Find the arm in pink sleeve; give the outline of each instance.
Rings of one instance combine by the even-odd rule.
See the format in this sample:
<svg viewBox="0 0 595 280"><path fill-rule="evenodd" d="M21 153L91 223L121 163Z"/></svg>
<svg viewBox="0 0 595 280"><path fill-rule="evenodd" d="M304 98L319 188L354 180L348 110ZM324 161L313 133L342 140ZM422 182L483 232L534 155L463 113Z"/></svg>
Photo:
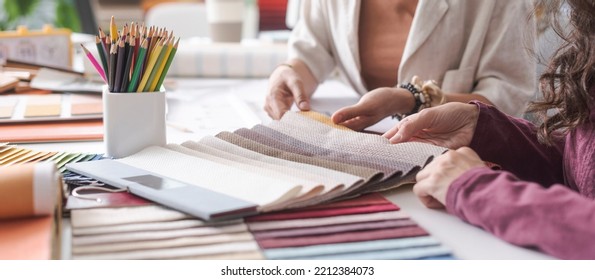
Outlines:
<svg viewBox="0 0 595 280"><path fill-rule="evenodd" d="M556 257L567 259L595 259L595 243L593 239L595 235L595 202L564 186L558 184L554 184L547 188L538 184L521 180L509 172L503 171L495 171L484 167L469 170L451 184L446 201L447 210L468 222L478 226L511 243L527 247L532 247Z"/></svg>
<svg viewBox="0 0 595 280"><path fill-rule="evenodd" d="M471 102L478 106L480 113L475 133L469 147L476 151L482 160L492 162L501 166L503 170L507 170L517 175L520 179L537 182L544 185L550 185L563 182L563 172L562 164L563 142L561 138L554 146L547 146L538 142L534 125L523 119L511 117L499 111L495 108L479 102Z"/></svg>

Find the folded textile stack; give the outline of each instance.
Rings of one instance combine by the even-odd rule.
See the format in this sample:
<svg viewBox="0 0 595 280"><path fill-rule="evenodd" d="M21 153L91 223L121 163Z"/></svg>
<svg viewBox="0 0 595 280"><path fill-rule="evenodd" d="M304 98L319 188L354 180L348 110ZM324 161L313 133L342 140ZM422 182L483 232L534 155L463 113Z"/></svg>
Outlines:
<svg viewBox="0 0 595 280"><path fill-rule="evenodd" d="M247 218L247 224L267 259L447 259L452 258L451 250L429 235L424 229L420 227L395 205L378 193L374 193L353 199L322 205L308 207L303 209L264 214Z"/></svg>
<svg viewBox="0 0 595 280"><path fill-rule="evenodd" d="M370 194L359 198L299 209L253 216L245 220L233 220L218 222L206 222L198 220L180 212L153 205L130 207L71 210L72 233L72 259L303 259L452 259L451 250L429 235L396 206L378 194Z"/></svg>
<svg viewBox="0 0 595 280"><path fill-rule="evenodd" d="M436 156L444 152L446 148L420 143L390 144L386 138L376 135L356 132L332 126L298 113L289 112L279 121L273 122L266 126L258 125L250 129L241 129L233 133L223 132L214 137L205 137L198 141L188 141L180 145L170 144L165 147L149 147L133 155L116 161L151 172L256 204L260 212L264 212L309 206L328 201L396 187L412 182L417 171Z"/></svg>
<svg viewBox="0 0 595 280"><path fill-rule="evenodd" d="M262 255L247 226L242 220L231 220L220 222L205 222L194 218L186 214L155 205L144 206L71 210L72 238L72 259L175 259L180 258L191 259L261 259Z"/></svg>

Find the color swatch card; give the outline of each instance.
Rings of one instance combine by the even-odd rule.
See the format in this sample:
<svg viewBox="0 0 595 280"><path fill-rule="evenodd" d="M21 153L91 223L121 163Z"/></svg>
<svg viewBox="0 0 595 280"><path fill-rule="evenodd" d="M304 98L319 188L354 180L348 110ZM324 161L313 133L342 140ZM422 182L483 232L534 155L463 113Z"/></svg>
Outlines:
<svg viewBox="0 0 595 280"><path fill-rule="evenodd" d="M62 121L92 119L102 119L102 101L101 96L85 94L63 93L65 94L16 94L0 96L0 123L38 122L41 121Z"/></svg>

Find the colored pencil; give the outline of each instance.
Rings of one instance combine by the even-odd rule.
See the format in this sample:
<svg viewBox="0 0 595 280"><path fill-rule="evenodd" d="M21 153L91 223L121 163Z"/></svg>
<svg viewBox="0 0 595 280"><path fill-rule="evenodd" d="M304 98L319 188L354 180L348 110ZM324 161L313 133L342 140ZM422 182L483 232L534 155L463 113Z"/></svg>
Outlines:
<svg viewBox="0 0 595 280"><path fill-rule="evenodd" d="M109 58L110 56L110 65L108 73L109 73L108 80L108 86L111 93L114 89L115 71L116 73L115 68L117 67L116 60L117 47L115 43L111 45L110 53Z"/></svg>
<svg viewBox="0 0 595 280"><path fill-rule="evenodd" d="M127 92L127 90L130 78L130 70L132 66L133 54L135 42L133 38L131 38L130 43L130 45L127 50L126 59L122 80L122 84L120 88L120 92Z"/></svg>
<svg viewBox="0 0 595 280"><path fill-rule="evenodd" d="M114 16L112 16L110 22L110 35L112 44L113 44L117 41L118 37L117 28L115 21Z"/></svg>
<svg viewBox="0 0 595 280"><path fill-rule="evenodd" d="M87 48L86 49L82 43L81 46L87 57L93 65L104 81L105 82L107 82L106 75L105 77L105 72L101 67L93 55L89 52Z"/></svg>
<svg viewBox="0 0 595 280"><path fill-rule="evenodd" d="M173 44L172 39L171 37L169 40L168 38L167 48L165 48L165 53L162 58L162 59L158 61L158 64L155 69L157 69L155 76L151 79L151 84L149 88L148 87L148 91L155 91L160 90L156 88L158 81L159 81L164 69L170 54L173 48Z"/></svg>
<svg viewBox="0 0 595 280"><path fill-rule="evenodd" d="M144 59L146 55L147 47L148 44L146 40L143 40L139 49L139 54L138 54L133 73L131 80L128 86L127 92L132 92L136 91L141 70Z"/></svg>
<svg viewBox="0 0 595 280"><path fill-rule="evenodd" d="M121 87L123 74L125 65L125 55L126 57L125 44L124 42L121 38L118 42L117 57L117 63L115 71L115 77L114 88L113 92L119 92Z"/></svg>
<svg viewBox="0 0 595 280"><path fill-rule="evenodd" d="M150 56L148 63L143 72L141 81L140 82L137 89L137 92L141 92L145 90L144 89L147 83L152 70L163 47L159 42L156 47L151 52L149 56Z"/></svg>
<svg viewBox="0 0 595 280"><path fill-rule="evenodd" d="M155 51L159 51L159 53L155 61L155 63L152 69L146 84L143 90L144 92L148 92L152 91L152 85L155 86L160 76L156 76L166 59L166 58L163 57L165 56L167 52L168 46L166 46L166 40L163 40L160 46L158 46L162 48L158 49L156 47ZM155 83L154 85L152 84Z"/></svg>
<svg viewBox="0 0 595 280"><path fill-rule="evenodd" d="M106 74L107 76L107 71L108 67L107 62L106 55L103 42L101 40L99 36L96 36L96 43L97 49L100 59L102 63L104 74L104 78Z"/></svg>
<svg viewBox="0 0 595 280"><path fill-rule="evenodd" d="M156 91L160 90L161 86L172 62L178 47L178 44L180 39L178 37L178 39L174 45L168 57L162 73L155 88L154 87L154 91Z"/></svg>

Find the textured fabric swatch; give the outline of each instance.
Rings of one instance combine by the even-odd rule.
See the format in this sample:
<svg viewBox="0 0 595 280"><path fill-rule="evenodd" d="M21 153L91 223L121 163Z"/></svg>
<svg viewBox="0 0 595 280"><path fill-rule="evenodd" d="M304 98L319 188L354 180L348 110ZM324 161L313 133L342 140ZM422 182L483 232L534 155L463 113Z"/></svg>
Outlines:
<svg viewBox="0 0 595 280"><path fill-rule="evenodd" d="M233 252L217 254L202 255L194 256L186 256L182 258L174 258L172 259L195 260L265 260L264 255L259 251L247 251L245 252Z"/></svg>
<svg viewBox="0 0 595 280"><path fill-rule="evenodd" d="M228 155L235 155L234 160L239 161L244 161L255 166L257 163L266 164L266 168L274 169L286 174L291 174L298 178L303 177L313 181L319 182L326 186L334 184L344 184L347 188L354 187L360 184L364 183L364 179L354 175L325 168L314 165L300 163L268 156L237 146L223 140L213 137L208 136L203 138L195 145L186 146L192 148L200 148L200 144L205 145L214 149L227 152Z"/></svg>
<svg viewBox="0 0 595 280"><path fill-rule="evenodd" d="M214 235L228 233L246 232L248 227L244 224L235 224L231 225L228 225L216 227L205 227L189 228L177 230L153 231L118 233L114 233L95 235L73 236L72 241L72 246L99 244L104 244L122 242L127 242L149 240L157 240L161 239L185 237Z"/></svg>
<svg viewBox="0 0 595 280"><path fill-rule="evenodd" d="M243 223L243 220L239 219L219 221L215 222L206 222L196 219L187 219L183 220L166 221L146 222L135 222L124 224L108 225L89 227L73 227L72 230L73 235L91 235L113 233L120 233L142 231L176 230L197 227L210 227ZM129 207L133 209L137 207ZM76 217L80 219L80 216Z"/></svg>
<svg viewBox="0 0 595 280"><path fill-rule="evenodd" d="M402 227L408 227L416 225L416 223L409 219L403 219L399 220L391 220L346 224L304 228L288 229L254 232L253 234L255 239L260 240L285 237L294 237L329 234L356 231Z"/></svg>
<svg viewBox="0 0 595 280"><path fill-rule="evenodd" d="M235 167L214 162L176 152L162 147L152 146L126 158L118 159L117 161L158 174L224 194L257 204L262 212L271 210L279 203L285 203L302 195L302 187L291 182L269 177L265 175L245 171Z"/></svg>
<svg viewBox="0 0 595 280"><path fill-rule="evenodd" d="M423 236L419 237L413 237L393 239L387 239L368 241L355 242L336 244L328 244L299 247L280 248L263 250L267 259L286 259L307 258L315 256L333 255L340 254L374 251L398 249L416 247L432 246L440 244L438 240L430 236Z"/></svg>
<svg viewBox="0 0 595 280"><path fill-rule="evenodd" d="M380 260L387 259L385 260L408 259L416 259L443 256L448 256L453 252L448 247L441 245L435 245L437 246L416 247L392 250L371 251L354 253L343 254L323 255L314 256L307 258L313 260L318 259L341 260L341 259L348 260Z"/></svg>
<svg viewBox="0 0 595 280"><path fill-rule="evenodd" d="M105 259L109 260L124 259L164 259L179 258L197 256L204 256L225 254L229 253L250 252L257 252L259 248L255 241L242 241L240 242L229 242L225 243L196 246L191 246L175 248L157 249L144 250L95 254L75 255L74 254L73 259L90 260L96 260Z"/></svg>
<svg viewBox="0 0 595 280"><path fill-rule="evenodd" d="M280 220L303 219L307 218L328 217L343 215L371 213L390 211L395 211L399 210L398 207L392 204L383 204L379 205L359 206L342 208L320 209L311 210L307 211L301 210L293 212L281 212L279 213L275 212L269 213L265 216L255 216L247 218L247 222L264 221Z"/></svg>
<svg viewBox="0 0 595 280"><path fill-rule="evenodd" d="M385 212L372 213L348 215L329 217L300 219L277 221L261 221L248 223L248 227L251 232L268 230L283 229L297 228L312 227L343 224L378 221L400 219L405 219L410 217L402 211L389 211Z"/></svg>
<svg viewBox="0 0 595 280"><path fill-rule="evenodd" d="M259 153L274 157L302 163L314 165L347 173L364 178L369 183L377 181L382 175L380 171L374 169L333 161L315 158L308 156L298 154L267 146L241 136L228 132L220 132L216 137L233 144Z"/></svg>
<svg viewBox="0 0 595 280"><path fill-rule="evenodd" d="M312 175L310 178L304 177L301 178L292 174L283 173L279 170L273 168L268 164L264 162L243 160L239 157L231 156L228 157L224 152L210 151L210 153L204 153L198 150L189 147L187 142L187 145L183 146L176 144L170 144L166 145L166 148L176 152L199 158L237 168L249 173L254 173L261 174L268 177L287 181L302 186L302 192L311 192L317 195L321 193L327 192L335 188L342 188L343 184L339 181L333 181L327 180L323 182L312 180ZM324 188L328 188L326 192Z"/></svg>
<svg viewBox="0 0 595 280"><path fill-rule="evenodd" d="M355 214L367 212L374 209L387 209L385 211L394 211L399 210L399 207L389 201L381 195L377 193L372 193L353 198L315 205L293 210L278 211L270 213L266 213L244 218L248 222L263 221L270 220L289 219L289 217L300 218L311 217L313 215L324 216L322 215L331 216L341 213L346 213ZM387 208L374 208L371 206L382 206ZM330 212L330 215L325 214Z"/></svg>
<svg viewBox="0 0 595 280"><path fill-rule="evenodd" d="M385 158L377 157L371 157L364 154L350 153L345 153L339 149L335 151L319 147L315 145L303 142L283 133L262 125L257 125L250 130L242 129L238 130L234 133L245 135L252 138L256 141L269 146L281 146L282 149L288 149L282 147L286 143L290 143L297 146L293 146L287 150L293 150L301 154L316 157L321 157L330 160L341 162L350 162L357 165L370 168L376 168L379 172L382 171L385 175L381 181L375 184L367 184L360 193L379 191L398 187L404 184L414 182L416 172L421 168L418 166L414 166L403 176L403 172L397 167L402 165L402 163ZM321 154L312 154L312 152L316 152ZM269 138L269 136L274 137L274 139Z"/></svg>
<svg viewBox="0 0 595 280"><path fill-rule="evenodd" d="M336 124L327 116L321 113L313 111L299 111L296 113L311 119L340 130L347 130L352 131L348 127Z"/></svg>
<svg viewBox="0 0 595 280"><path fill-rule="evenodd" d="M181 247L216 244L228 242L249 241L255 240L249 232L241 232L239 233L226 233L204 236L191 236L169 239L164 239L144 241L123 242L102 244L83 246L79 245L72 248L72 254L77 255L118 252L142 250L164 248L162 249Z"/></svg>
<svg viewBox="0 0 595 280"><path fill-rule="evenodd" d="M362 206L377 205L390 204L394 205L395 204L388 200L381 194L377 193L371 193L367 194L353 198L344 200L335 201L328 203L311 206L300 209L303 210L326 209L338 208L351 207ZM262 214L262 216L266 216L268 214ZM397 208L399 206L395 205Z"/></svg>
<svg viewBox="0 0 595 280"><path fill-rule="evenodd" d="M120 225L134 223L144 223L153 222L172 221L192 218L192 217L184 213L160 206L156 205L149 205L147 206L115 208L99 208L75 210L71 211L71 224L73 228L92 227L99 227L113 225Z"/></svg>
<svg viewBox="0 0 595 280"><path fill-rule="evenodd" d="M258 245L263 249L273 248L292 247L305 246L323 244L338 243L364 241L384 239L398 238L429 235L424 229L417 226L411 226L409 227L403 227L369 230L363 231L345 232L311 236L272 238L268 239L258 240Z"/></svg>
<svg viewBox="0 0 595 280"><path fill-rule="evenodd" d="M350 185L358 184L363 178L347 173L334 170L335 169L322 168L315 165L299 163L265 155L237 146L223 140L213 137L207 136L209 137L204 137L198 142L212 147L229 151L235 154L262 162L267 162L274 165L286 166L286 169L302 169L306 170L310 173L317 175L317 178L321 178L328 177L336 179L337 181L346 182Z"/></svg>
<svg viewBox="0 0 595 280"><path fill-rule="evenodd" d="M332 149L336 149L354 153L364 153L373 156L395 160L401 164L395 166L406 173L416 166L423 166L432 158L441 154L448 149L423 143L411 142L396 144L392 144L385 138L381 136L350 131L339 130L310 119L293 112L287 112L280 121L273 121L267 125L274 129L311 144L320 145ZM303 133L303 131L308 131L308 133Z"/></svg>
<svg viewBox="0 0 595 280"><path fill-rule="evenodd" d="M383 179L387 179L400 171L389 163L383 162L374 157L370 157L364 154L354 153L348 153L338 150L332 150L302 141L268 127L261 125L255 125L252 129L240 128L233 133L248 139L255 141L264 145L285 151L311 157L319 158L347 164L355 165L373 169L383 173L384 175Z"/></svg>

